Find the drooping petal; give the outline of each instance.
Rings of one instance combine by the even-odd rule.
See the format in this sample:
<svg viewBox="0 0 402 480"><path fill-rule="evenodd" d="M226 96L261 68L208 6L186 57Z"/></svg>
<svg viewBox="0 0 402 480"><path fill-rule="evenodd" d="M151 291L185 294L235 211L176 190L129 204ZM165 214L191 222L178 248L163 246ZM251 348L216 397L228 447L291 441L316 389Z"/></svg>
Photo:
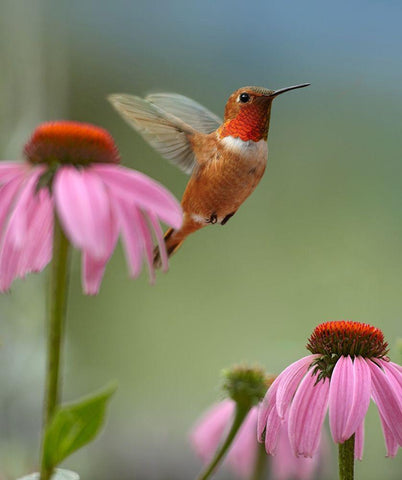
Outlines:
<svg viewBox="0 0 402 480"><path fill-rule="evenodd" d="M117 216L118 215L114 208L113 201L110 197L110 200L111 207L109 213L110 217L108 221L109 228L107 232L105 232L106 244L106 250L105 255L101 258L96 258L89 252L83 251L82 256L82 283L85 295L96 295L99 291L106 265L115 248L118 239L119 231L119 226Z"/></svg>
<svg viewBox="0 0 402 480"><path fill-rule="evenodd" d="M163 221L174 228L180 228L182 221L182 211L179 203L170 192L161 185L140 172L133 171L123 167L114 165L99 165L94 167L97 173L101 175L103 180L113 191L115 195L118 195L127 201L138 206L145 211L152 212Z"/></svg>
<svg viewBox="0 0 402 480"><path fill-rule="evenodd" d="M376 361L383 369L390 378L391 382L396 382L395 387L395 388L399 390L401 395L402 395L402 367L392 362L388 362L381 359L376 360ZM398 388L399 385L400 391Z"/></svg>
<svg viewBox="0 0 402 480"><path fill-rule="evenodd" d="M253 407L248 414L238 432L227 455L226 461L228 465L230 465L235 473L243 478L248 479L251 477L254 469L257 455L258 445L255 434L257 421L258 409L257 407Z"/></svg>
<svg viewBox="0 0 402 480"><path fill-rule="evenodd" d="M331 431L333 438L336 443L343 443L351 437L363 420L367 412L371 396L370 371L366 363L361 357L356 357L353 362L350 356L340 356L333 370L330 383L329 402L329 419Z"/></svg>
<svg viewBox="0 0 402 480"><path fill-rule="evenodd" d="M113 204L116 209L126 254L130 269L130 273L134 278L138 276L141 270L142 264L142 260L144 257L148 266L150 281L154 284L155 278L155 273L153 265L153 243L151 231L151 225L148 225L144 217L145 214L138 209L135 205L131 205L124 199L113 197Z"/></svg>
<svg viewBox="0 0 402 480"><path fill-rule="evenodd" d="M359 460L362 460L363 455L364 441L364 418L361 423L357 428L355 434L355 441L354 450L355 458Z"/></svg>
<svg viewBox="0 0 402 480"><path fill-rule="evenodd" d="M379 413L380 419L384 437L387 452L387 456L392 458L393 457L397 455L398 449L399 448L397 439L395 437L392 432L389 428L382 415L380 411Z"/></svg>
<svg viewBox="0 0 402 480"><path fill-rule="evenodd" d="M274 404L269 412L266 423L265 440L265 449L267 453L274 455L277 453L279 434L283 421L279 416L276 408Z"/></svg>
<svg viewBox="0 0 402 480"><path fill-rule="evenodd" d="M51 260L52 252L53 230L53 205L48 189L43 188L35 194L27 211L27 230L26 237L19 264L19 270L18 275L22 277L28 273L41 271Z"/></svg>
<svg viewBox="0 0 402 480"><path fill-rule="evenodd" d="M288 431L288 427L287 422L283 422L278 435L278 445L277 450L275 455L270 458L271 466L271 475L274 480L287 480L293 477L293 468L294 462L297 458L292 450L289 442Z"/></svg>
<svg viewBox="0 0 402 480"><path fill-rule="evenodd" d="M98 293L105 269L107 261L107 259L99 259L92 257L90 253L86 252L82 252L82 282L85 295L95 295Z"/></svg>
<svg viewBox="0 0 402 480"><path fill-rule="evenodd" d="M155 234L155 236L160 254L161 262L161 268L163 272L167 272L169 267L168 262L168 258L166 250L166 247L162 230L156 215L152 212L148 212L147 216Z"/></svg>
<svg viewBox="0 0 402 480"><path fill-rule="evenodd" d="M105 189L103 182L91 169L79 170L72 166L63 166L56 173L53 186L54 194L57 210L63 227L75 246L89 253L93 258L104 259L108 255L110 247L109 233L111 228L110 220L111 216L109 197Z"/></svg>
<svg viewBox="0 0 402 480"><path fill-rule="evenodd" d="M319 355L308 355L288 366L278 377L278 388L276 396L276 403L277 411L280 417L284 418L291 401L298 386L301 380L307 372L309 367Z"/></svg>
<svg viewBox="0 0 402 480"><path fill-rule="evenodd" d="M155 279L155 271L153 265L153 242L151 233L147 224L141 211L138 211L138 225L141 231L141 235L142 237L144 254L148 268L150 283L154 285Z"/></svg>
<svg viewBox="0 0 402 480"><path fill-rule="evenodd" d="M394 380L392 376L386 374L377 364L367 358L366 361L371 371L372 396L384 421L400 446L402 443L402 399L401 390L398 383Z"/></svg>
<svg viewBox="0 0 402 480"><path fill-rule="evenodd" d="M351 437L354 432L358 429L360 424L362 423L367 412L370 401L371 393L371 389L370 385L371 375L370 371L365 361L361 356L356 356L353 363L354 383L354 393L353 402L343 434L344 439L346 440Z"/></svg>
<svg viewBox="0 0 402 480"><path fill-rule="evenodd" d="M343 443L346 439L342 438L350 409L353 402L354 393L353 362L350 356L341 356L336 363L332 373L330 385L329 400L329 419L331 431L333 438L336 443Z"/></svg>
<svg viewBox="0 0 402 480"><path fill-rule="evenodd" d="M6 231L1 247L0 252L0 291L3 292L8 290L12 283L15 278L17 278L17 274L20 257L20 249L16 248L9 238L8 231Z"/></svg>
<svg viewBox="0 0 402 480"><path fill-rule="evenodd" d="M302 380L296 392L291 405L289 413L288 429L290 442L293 450L297 456L312 457L317 450L319 443L322 426L325 416L328 403L329 391L329 380L326 378L316 383L317 377L310 372Z"/></svg>
<svg viewBox="0 0 402 480"><path fill-rule="evenodd" d="M138 213L136 207L131 207L120 199L113 198L113 204L117 217L127 260L131 277L136 278L140 274L142 266L143 244L141 233L141 231L138 226Z"/></svg>
<svg viewBox="0 0 402 480"><path fill-rule="evenodd" d="M39 166L31 169L29 177L26 178L25 182L21 186L19 196L15 200L13 207L12 215L10 217L7 228L10 241L18 248L22 248L26 241L26 234L28 225L27 221L27 213L29 206L36 202L36 196L35 192L38 179L43 171L43 167Z"/></svg>
<svg viewBox="0 0 402 480"><path fill-rule="evenodd" d="M402 366L393 362L385 362L385 360L381 359L380 358L379 362L381 365L383 361L385 363L389 365L390 365L397 371L402 375Z"/></svg>
<svg viewBox="0 0 402 480"><path fill-rule="evenodd" d="M278 381L280 376L278 376L271 385L267 391L262 402L260 403L258 411L257 424L257 441L262 442L264 438L264 432L267 426L267 421L268 417L272 410L276 410L276 395L279 383Z"/></svg>
<svg viewBox="0 0 402 480"><path fill-rule="evenodd" d="M296 457L291 448L288 435L288 426L286 420L281 426L276 454L270 458L271 466L271 476L272 480L287 480L291 479L304 480L312 480L314 477L314 473L317 468L319 456L318 452L312 458Z"/></svg>
<svg viewBox="0 0 402 480"><path fill-rule="evenodd" d="M231 418L233 417L235 409L235 403L231 400L224 400L207 411L201 419L196 424L190 435L190 440L196 452L204 463L209 462L212 458L222 439L225 433L230 427Z"/></svg>
<svg viewBox="0 0 402 480"><path fill-rule="evenodd" d="M2 231L4 227L4 223L7 221L12 211L15 202L18 197L18 192L24 186L23 178L20 176L11 180L4 186L0 187L0 230Z"/></svg>
<svg viewBox="0 0 402 480"><path fill-rule="evenodd" d="M10 181L19 177L21 178L28 174L29 174L30 167L27 162L5 161L0 161L0 185L6 184Z"/></svg>
<svg viewBox="0 0 402 480"><path fill-rule="evenodd" d="M0 291L4 291L8 289L14 279L18 276L21 257L25 244L27 228L27 213L30 203L35 201L34 194L38 177L42 170L37 168L32 170L30 176L21 187L18 198L15 198L14 205L6 226L4 232L0 249Z"/></svg>

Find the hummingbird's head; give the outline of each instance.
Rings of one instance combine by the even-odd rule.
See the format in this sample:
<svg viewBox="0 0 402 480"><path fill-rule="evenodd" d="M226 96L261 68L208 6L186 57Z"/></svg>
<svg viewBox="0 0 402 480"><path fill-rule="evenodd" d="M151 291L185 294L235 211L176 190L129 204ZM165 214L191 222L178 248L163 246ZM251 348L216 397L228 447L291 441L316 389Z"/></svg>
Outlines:
<svg viewBox="0 0 402 480"><path fill-rule="evenodd" d="M225 108L224 123L219 132L221 137L230 136L246 141L252 140L256 142L262 139L267 139L272 101L277 96L287 91L307 86L310 84L303 84L276 90L272 90L261 87L249 86L241 88L232 93L228 100Z"/></svg>

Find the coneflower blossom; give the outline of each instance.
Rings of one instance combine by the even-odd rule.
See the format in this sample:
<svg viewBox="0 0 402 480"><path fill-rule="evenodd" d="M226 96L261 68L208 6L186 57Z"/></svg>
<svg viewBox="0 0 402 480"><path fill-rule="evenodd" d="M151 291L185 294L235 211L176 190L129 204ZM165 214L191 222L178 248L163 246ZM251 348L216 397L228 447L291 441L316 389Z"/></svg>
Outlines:
<svg viewBox="0 0 402 480"><path fill-rule="evenodd" d="M191 443L197 454L205 464L209 463L228 432L232 423L236 406L235 401L227 399L209 409L198 422L191 433L190 438ZM250 478L255 468L258 454L258 443L256 437L258 406L254 406L250 410L238 432L229 450L225 461L228 468L240 477L245 478ZM283 423L279 431L277 454L270 458L270 478L274 480L308 480L313 478L318 466L318 454L311 458L297 458L291 450L287 434L286 423Z"/></svg>
<svg viewBox="0 0 402 480"><path fill-rule="evenodd" d="M296 455L310 457L316 452L319 443L320 433L327 409L329 410L329 423L334 442L342 444L355 434L355 457L361 459L363 454L364 420L371 397L377 406L382 426L388 456L395 456L402 441L402 369L386 357L388 346L380 330L367 324L348 321L336 321L322 324L317 327L310 338L307 347L313 353L288 366L276 379L266 394L259 412L258 425L258 439L264 441L267 452L272 453L276 451L278 434L283 422L288 418L288 434L293 451Z"/></svg>
<svg viewBox="0 0 402 480"><path fill-rule="evenodd" d="M0 291L7 290L15 278L24 277L27 273L41 271L52 259L52 235L55 215L57 216L66 235L74 246L82 251L82 274L84 291L88 294L96 294L99 289L105 267L115 247L119 234L122 238L131 276L138 277L145 257L149 268L151 281L154 279L153 261L153 233L158 243L164 270L168 268L160 221L178 229L182 221L181 207L175 198L162 186L145 175L120 166L118 150L111 135L103 129L89 124L65 121L41 124L34 132L24 149L25 162L0 162Z"/></svg>

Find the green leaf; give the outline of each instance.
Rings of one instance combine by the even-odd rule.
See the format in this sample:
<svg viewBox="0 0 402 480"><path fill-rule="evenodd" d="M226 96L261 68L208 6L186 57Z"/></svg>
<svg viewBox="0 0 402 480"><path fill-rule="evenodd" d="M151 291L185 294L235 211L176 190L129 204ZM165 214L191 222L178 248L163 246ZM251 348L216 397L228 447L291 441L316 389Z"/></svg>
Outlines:
<svg viewBox="0 0 402 480"><path fill-rule="evenodd" d="M103 425L105 417L107 404L118 387L114 384L93 395L88 396L77 402L61 406L55 413L46 431L43 450L43 458L47 468L53 468L74 452L91 441L97 434Z"/></svg>

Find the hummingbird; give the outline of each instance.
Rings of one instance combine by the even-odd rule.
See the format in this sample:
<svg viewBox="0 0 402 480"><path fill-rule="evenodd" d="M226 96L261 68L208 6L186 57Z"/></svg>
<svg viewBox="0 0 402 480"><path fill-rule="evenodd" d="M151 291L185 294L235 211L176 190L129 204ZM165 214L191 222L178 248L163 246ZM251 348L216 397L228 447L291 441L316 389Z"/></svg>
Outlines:
<svg viewBox="0 0 402 480"><path fill-rule="evenodd" d="M176 252L188 235L208 225L218 224L225 225L254 190L262 178L267 164L268 150L267 142L272 103L275 98L283 93L310 85L306 83L275 90L254 86L242 87L231 94L226 104L223 121L213 113L197 102L180 94L168 93L151 94L143 98L127 94L112 94L107 98L120 114L155 150L190 176L182 198L183 222L180 229L168 229L164 236L165 245L168 256ZM158 248L154 252L154 267L158 268L162 264Z"/></svg>

